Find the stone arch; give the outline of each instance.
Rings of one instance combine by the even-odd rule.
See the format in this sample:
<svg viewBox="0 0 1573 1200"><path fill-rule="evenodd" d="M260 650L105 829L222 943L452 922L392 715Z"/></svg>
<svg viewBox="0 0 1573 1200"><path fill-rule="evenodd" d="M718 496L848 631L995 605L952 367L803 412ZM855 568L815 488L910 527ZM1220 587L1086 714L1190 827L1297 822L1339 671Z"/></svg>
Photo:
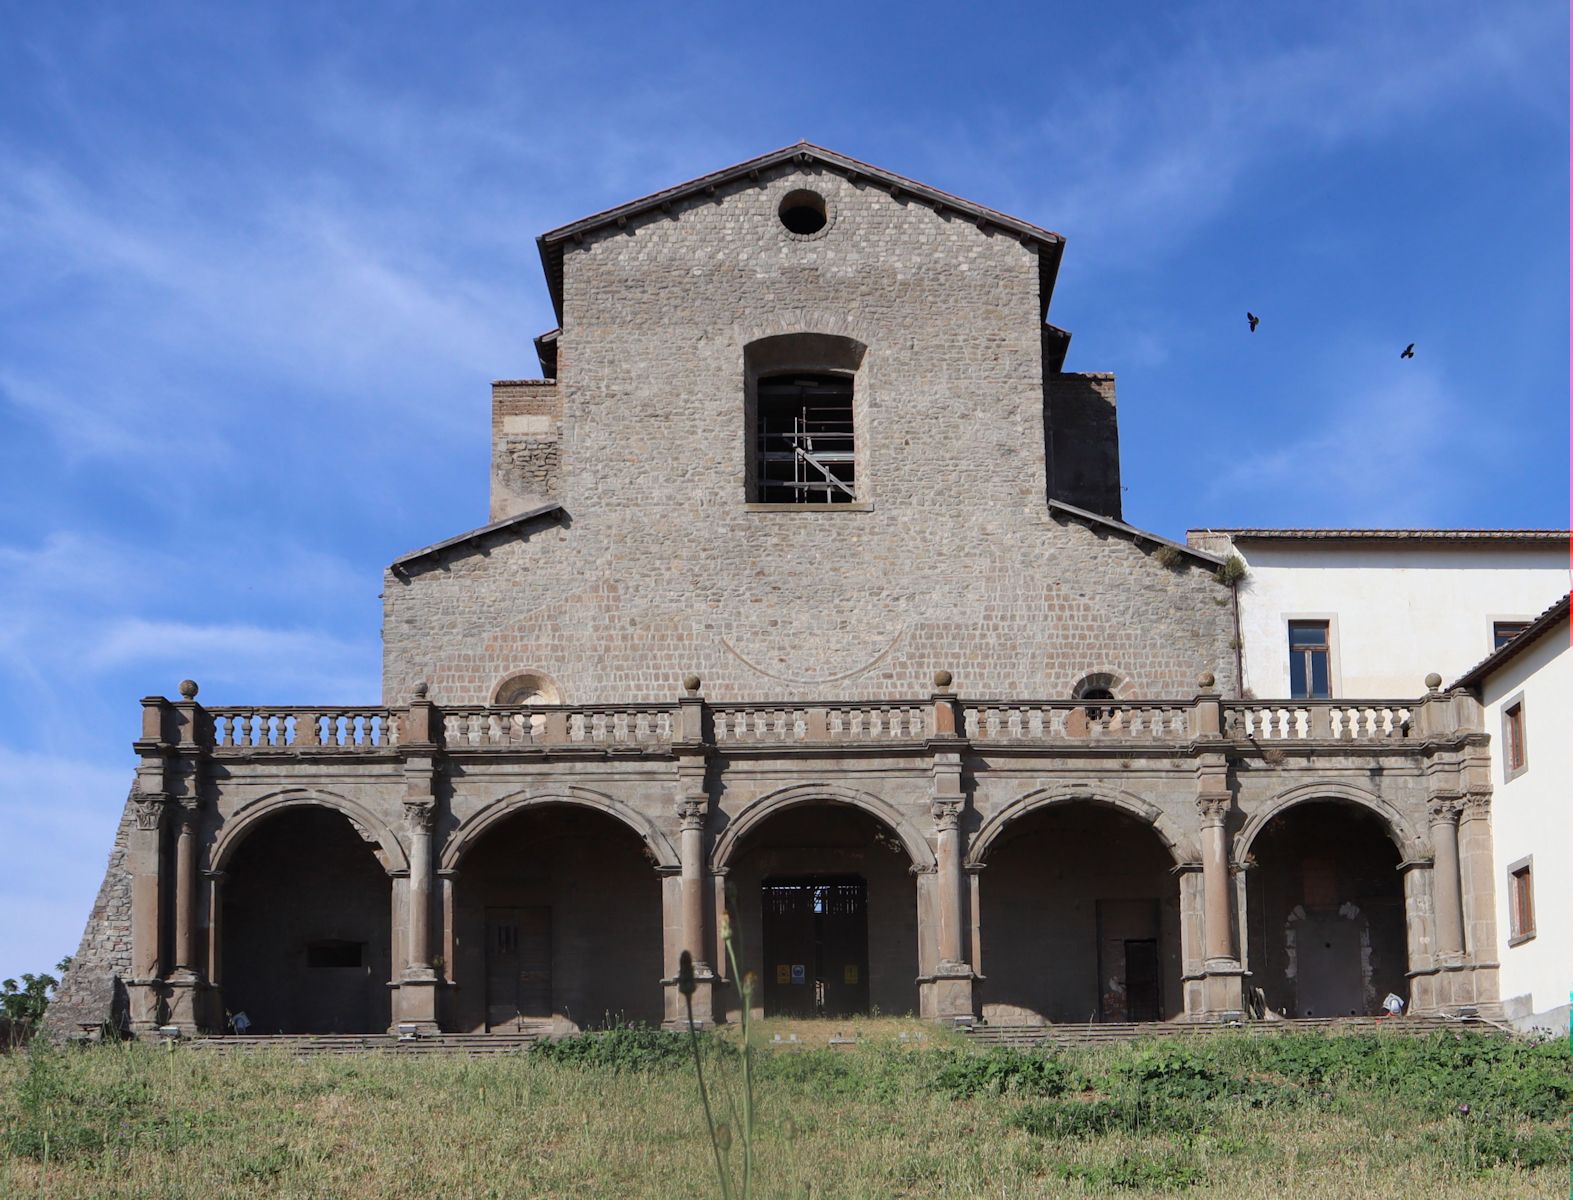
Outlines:
<svg viewBox="0 0 1573 1200"><path fill-rule="evenodd" d="M578 785L538 790L526 790L500 798L463 822L446 839L440 858L440 870L455 870L464 855L484 833L509 816L529 808L556 805L586 807L602 812L630 828L646 845L659 869L674 871L680 869L680 860L667 837L646 817L626 804L602 793Z"/></svg>
<svg viewBox="0 0 1573 1200"><path fill-rule="evenodd" d="M782 811L802 805L827 802L845 804L863 811L888 828L900 841L913 867L923 872L936 869L937 861L929 843L894 806L872 794L838 784L821 783L794 785L777 790L753 801L729 823L714 845L712 853L712 869L718 871L726 869L748 834Z"/></svg>
<svg viewBox="0 0 1573 1200"><path fill-rule="evenodd" d="M344 816L362 838L373 845L379 862L389 874L408 872L409 864L405 848L392 828L365 806L334 793L306 788L290 788L245 802L223 823L208 852L208 870L223 871L239 846L252 829L272 815L292 809L311 808L335 810Z"/></svg>
<svg viewBox="0 0 1573 1200"><path fill-rule="evenodd" d="M1426 841L1414 829L1399 809L1375 792L1349 783L1336 781L1306 783L1286 789L1249 817L1234 838L1234 858L1243 860L1250 851L1257 836L1276 817L1302 804L1320 801L1342 801L1362 807L1377 816L1403 859L1415 859L1425 855Z"/></svg>
<svg viewBox="0 0 1573 1200"><path fill-rule="evenodd" d="M1117 699L1125 698L1131 690L1130 681L1123 675L1113 670L1094 670L1083 673L1071 688L1071 699L1085 699L1089 692L1107 692L1110 697Z"/></svg>
<svg viewBox="0 0 1573 1200"><path fill-rule="evenodd" d="M1002 832L1016 820L1042 808L1078 802L1089 802L1114 808L1132 816L1152 828L1177 865L1195 861L1197 857L1183 833L1161 808L1132 793L1095 782L1063 783L1033 790L1011 801L990 816L969 841L967 866L980 867L984 865L989 851Z"/></svg>

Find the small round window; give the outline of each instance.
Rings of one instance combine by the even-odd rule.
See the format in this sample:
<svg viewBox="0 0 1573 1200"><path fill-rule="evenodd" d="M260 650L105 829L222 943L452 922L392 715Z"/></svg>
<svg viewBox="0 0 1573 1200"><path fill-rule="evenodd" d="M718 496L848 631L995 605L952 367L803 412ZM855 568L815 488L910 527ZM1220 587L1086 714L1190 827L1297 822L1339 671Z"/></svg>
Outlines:
<svg viewBox="0 0 1573 1200"><path fill-rule="evenodd" d="M778 211L781 222L789 232L801 236L810 236L824 229L828 220L825 198L818 193L807 189L798 189L787 194L783 199Z"/></svg>

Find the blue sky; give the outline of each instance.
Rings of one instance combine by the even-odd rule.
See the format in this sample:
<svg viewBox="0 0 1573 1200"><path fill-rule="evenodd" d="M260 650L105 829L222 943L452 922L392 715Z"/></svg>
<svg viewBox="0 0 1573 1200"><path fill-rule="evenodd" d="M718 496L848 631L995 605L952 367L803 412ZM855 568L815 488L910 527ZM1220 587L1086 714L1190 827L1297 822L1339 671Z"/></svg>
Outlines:
<svg viewBox="0 0 1573 1200"><path fill-rule="evenodd" d="M740 6L318 5L50 5L0 0L0 737L0 976L44 968L75 948L129 783L139 698L195 676L212 702L364 702L378 698L379 571L394 555L485 522L490 379L536 374L530 338L554 324L533 238L552 226L803 137L1052 228L1069 239L1051 319L1074 333L1067 369L1118 372L1127 518L1173 537L1202 524L1564 526L1568 515L1568 14L1561 3L1341 3Z"/></svg>

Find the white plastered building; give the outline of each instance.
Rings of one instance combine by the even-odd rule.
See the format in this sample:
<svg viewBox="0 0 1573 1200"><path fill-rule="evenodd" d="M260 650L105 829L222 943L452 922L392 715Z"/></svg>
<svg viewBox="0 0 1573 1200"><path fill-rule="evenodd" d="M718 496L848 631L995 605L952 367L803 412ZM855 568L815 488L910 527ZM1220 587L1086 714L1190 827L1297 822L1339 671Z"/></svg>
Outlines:
<svg viewBox="0 0 1573 1200"><path fill-rule="evenodd" d="M1567 1033L1573 974L1573 823L1569 790L1573 761L1568 732L1573 729L1573 652L1570 648L1569 597L1565 594L1520 635L1460 677L1454 685L1474 692L1485 708L1485 728L1491 733L1492 827L1501 994L1505 1018L1520 1028Z"/></svg>
<svg viewBox="0 0 1573 1200"><path fill-rule="evenodd" d="M1237 554L1247 570L1236 586L1239 674L1247 697L1261 700L1362 697L1405 698L1422 694L1428 673L1453 679L1527 625L1569 588L1569 531L1562 530L1293 529L1193 529L1186 538L1193 547L1222 556Z"/></svg>

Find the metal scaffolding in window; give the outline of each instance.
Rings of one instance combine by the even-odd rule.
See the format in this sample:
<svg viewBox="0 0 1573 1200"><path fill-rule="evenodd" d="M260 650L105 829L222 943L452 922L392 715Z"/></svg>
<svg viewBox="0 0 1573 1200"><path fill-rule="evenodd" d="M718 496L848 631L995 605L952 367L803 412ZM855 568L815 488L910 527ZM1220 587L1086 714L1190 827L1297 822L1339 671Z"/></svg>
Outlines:
<svg viewBox="0 0 1573 1200"><path fill-rule="evenodd" d="M762 378L757 386L756 498L759 502L798 504L847 503L856 500L852 378L842 375L795 373Z"/></svg>

